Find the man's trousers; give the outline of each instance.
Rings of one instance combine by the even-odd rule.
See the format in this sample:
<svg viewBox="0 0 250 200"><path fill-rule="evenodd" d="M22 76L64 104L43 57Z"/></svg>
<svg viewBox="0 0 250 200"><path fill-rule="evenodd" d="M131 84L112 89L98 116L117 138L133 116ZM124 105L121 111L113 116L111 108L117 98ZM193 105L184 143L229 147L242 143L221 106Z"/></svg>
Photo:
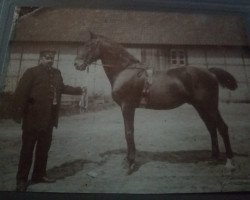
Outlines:
<svg viewBox="0 0 250 200"><path fill-rule="evenodd" d="M19 162L17 176L16 175L17 183L23 181L27 182L30 170L32 164L33 152L36 145L35 155L34 166L31 180L36 180L46 176L46 170L48 155L49 150L51 145L52 137L53 126L51 126L45 130L33 131L29 131L23 130L22 137L22 144Z"/></svg>

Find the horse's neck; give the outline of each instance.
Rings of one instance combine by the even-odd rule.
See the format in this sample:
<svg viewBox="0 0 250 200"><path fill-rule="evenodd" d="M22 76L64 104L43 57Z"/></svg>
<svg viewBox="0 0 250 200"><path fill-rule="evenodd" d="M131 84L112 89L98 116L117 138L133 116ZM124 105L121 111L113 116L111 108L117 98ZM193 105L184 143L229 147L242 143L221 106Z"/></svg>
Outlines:
<svg viewBox="0 0 250 200"><path fill-rule="evenodd" d="M122 71L131 65L135 63L140 62L133 57L133 56L126 52L124 54L124 52L120 54L119 51L120 50L112 49L112 47L106 47L102 46L100 50L100 58L106 74L112 86L117 75Z"/></svg>
<svg viewBox="0 0 250 200"><path fill-rule="evenodd" d="M120 70L115 71L115 68L111 68L103 66L105 72L111 84L112 87L113 85L113 84L115 80L115 79L120 72Z"/></svg>

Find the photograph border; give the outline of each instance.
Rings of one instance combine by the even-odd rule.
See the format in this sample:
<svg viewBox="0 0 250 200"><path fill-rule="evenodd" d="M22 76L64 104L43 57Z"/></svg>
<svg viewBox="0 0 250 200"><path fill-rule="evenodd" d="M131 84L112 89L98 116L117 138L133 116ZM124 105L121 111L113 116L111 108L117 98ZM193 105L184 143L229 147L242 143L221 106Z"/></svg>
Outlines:
<svg viewBox="0 0 250 200"><path fill-rule="evenodd" d="M4 72L7 65L9 50L9 42L11 37L13 16L15 7L27 6L48 7L77 7L99 9L134 10L163 11L185 11L189 12L191 11L203 13L236 13L244 16L246 25L246 32L248 40L248 45L250 45L250 0L201 0L176 0L108 0L40 0L0 0L0 45L1 49L0 54L0 93L2 90L2 84L4 80L5 72ZM81 199L148 199L200 199L198 200L207 199L245 199L250 196L249 192L210 193L188 194L183 193L177 194L132 194L91 194L59 193L30 193L4 192L0 191L0 199Z"/></svg>

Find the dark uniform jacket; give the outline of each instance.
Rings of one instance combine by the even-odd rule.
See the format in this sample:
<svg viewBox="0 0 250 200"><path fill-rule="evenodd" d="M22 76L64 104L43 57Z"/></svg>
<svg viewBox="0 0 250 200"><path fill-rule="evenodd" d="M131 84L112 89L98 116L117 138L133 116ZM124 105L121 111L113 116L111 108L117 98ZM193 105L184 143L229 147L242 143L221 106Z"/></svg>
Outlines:
<svg viewBox="0 0 250 200"><path fill-rule="evenodd" d="M22 119L22 126L23 130L39 130L46 129L50 125L57 127L61 98L61 93L75 95L79 95L83 92L80 87L73 87L64 85L63 80L61 74L59 70L54 68L42 66L38 66L27 69L20 80L15 92L13 101L14 117L16 119ZM53 104L53 99L54 101L54 107Z"/></svg>

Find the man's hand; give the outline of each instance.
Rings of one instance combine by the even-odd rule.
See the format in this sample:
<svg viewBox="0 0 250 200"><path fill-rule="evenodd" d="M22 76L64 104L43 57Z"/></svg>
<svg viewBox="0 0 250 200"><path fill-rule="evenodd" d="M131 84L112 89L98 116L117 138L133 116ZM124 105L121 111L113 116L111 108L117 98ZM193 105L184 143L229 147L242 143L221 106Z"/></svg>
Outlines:
<svg viewBox="0 0 250 200"><path fill-rule="evenodd" d="M84 86L82 88L81 86L82 92L82 94L87 92L87 88L88 87Z"/></svg>

